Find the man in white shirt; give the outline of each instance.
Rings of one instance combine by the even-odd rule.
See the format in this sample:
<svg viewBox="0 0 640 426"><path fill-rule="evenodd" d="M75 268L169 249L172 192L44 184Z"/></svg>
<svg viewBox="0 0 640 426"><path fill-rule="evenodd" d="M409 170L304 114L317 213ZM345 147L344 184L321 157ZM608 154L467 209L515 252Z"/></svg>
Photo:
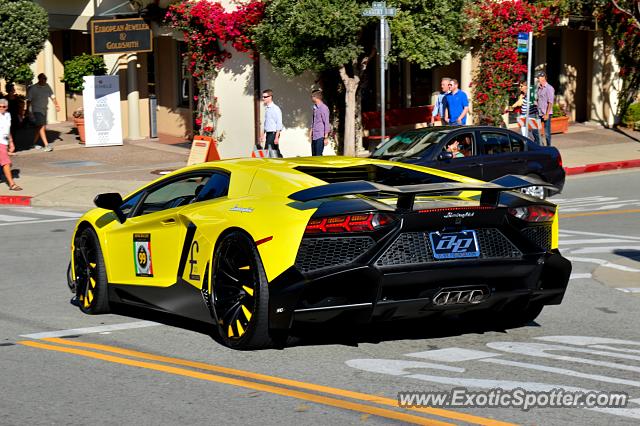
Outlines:
<svg viewBox="0 0 640 426"><path fill-rule="evenodd" d="M54 150L49 144L46 134L46 122L48 103L50 97L55 105L56 111L60 111L60 108L51 88L47 83L47 76L42 73L38 75L38 83L30 86L27 92L27 110L30 111L31 117L37 128L33 143L36 149L43 149L46 153ZM42 148L36 144L39 138L42 139L44 147Z"/></svg>
<svg viewBox="0 0 640 426"><path fill-rule="evenodd" d="M15 191L23 190L13 180L11 169L11 160L8 155L13 152L15 148L12 136L10 132L11 124L11 116L8 110L8 99L0 99L0 167L1 167L10 190Z"/></svg>
<svg viewBox="0 0 640 426"><path fill-rule="evenodd" d="M450 93L452 88L451 85L451 79L447 77L441 78L441 91L438 95L431 115L430 124L433 126L435 123L435 117L439 116L442 125L446 125L445 118L445 101L446 95Z"/></svg>
<svg viewBox="0 0 640 426"><path fill-rule="evenodd" d="M263 133L261 137L261 143L265 144L265 149L270 149L275 151L278 157L283 157L279 149L279 140L281 132L283 128L282 119L282 114L281 110L273 101L273 92L271 89L267 89L262 92L262 97L265 108L265 112L263 128Z"/></svg>

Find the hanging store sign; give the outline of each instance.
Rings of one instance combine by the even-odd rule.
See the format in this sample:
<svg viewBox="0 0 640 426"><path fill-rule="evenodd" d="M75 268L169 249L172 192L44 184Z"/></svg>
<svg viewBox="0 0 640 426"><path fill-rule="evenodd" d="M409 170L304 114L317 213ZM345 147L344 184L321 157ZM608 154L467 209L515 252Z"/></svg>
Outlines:
<svg viewBox="0 0 640 426"><path fill-rule="evenodd" d="M135 52L152 52L152 32L148 24L143 19L137 18L132 19L119 19L91 21L91 36L92 54L99 54L124 53Z"/></svg>

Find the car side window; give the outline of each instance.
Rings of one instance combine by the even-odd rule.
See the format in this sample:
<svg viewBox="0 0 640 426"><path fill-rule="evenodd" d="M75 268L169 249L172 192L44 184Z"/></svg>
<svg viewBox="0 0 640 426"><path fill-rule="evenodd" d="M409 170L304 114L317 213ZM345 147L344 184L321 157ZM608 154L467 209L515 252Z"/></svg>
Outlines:
<svg viewBox="0 0 640 426"><path fill-rule="evenodd" d="M206 185L210 178L210 173L204 175L189 175L177 180L173 180L163 185L150 190L136 211L134 216L139 216L185 205L190 203L196 198L198 189Z"/></svg>
<svg viewBox="0 0 640 426"><path fill-rule="evenodd" d="M525 151L526 147L525 143L523 139L515 135L510 135L511 147L511 151L514 152L521 152Z"/></svg>
<svg viewBox="0 0 640 426"><path fill-rule="evenodd" d="M139 193L126 200L121 206L120 208L124 215L128 216L138 203L142 197L143 193L144 192L139 192Z"/></svg>
<svg viewBox="0 0 640 426"><path fill-rule="evenodd" d="M468 157L473 156L473 133L467 133L456 136L456 138L459 142L459 146L460 152L465 156L463 157Z"/></svg>
<svg viewBox="0 0 640 426"><path fill-rule="evenodd" d="M510 139L508 135L503 133L493 132L482 132L480 137L481 141L481 150L482 154L487 155L493 155L503 153L507 153L511 152Z"/></svg>
<svg viewBox="0 0 640 426"><path fill-rule="evenodd" d="M226 196L228 193L230 178L227 174L219 173L213 173L206 183L200 185L196 190L196 197L191 201L192 203L204 201Z"/></svg>
<svg viewBox="0 0 640 426"><path fill-rule="evenodd" d="M446 142L443 148L443 152L447 152L452 153L453 159L460 158L469 157L473 155L473 133L466 133L457 135L450 140Z"/></svg>

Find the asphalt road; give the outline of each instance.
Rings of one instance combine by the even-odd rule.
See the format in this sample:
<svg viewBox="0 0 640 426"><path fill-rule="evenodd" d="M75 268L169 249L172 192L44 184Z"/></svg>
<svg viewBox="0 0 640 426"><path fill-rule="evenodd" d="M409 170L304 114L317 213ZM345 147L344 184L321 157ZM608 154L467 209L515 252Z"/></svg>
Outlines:
<svg viewBox="0 0 640 426"><path fill-rule="evenodd" d="M455 321L318 332L309 329L287 349L246 352L233 351L217 344L202 326L139 312L122 312L117 315L87 316L71 305L65 277L74 213L0 207L0 398L0 424L288 424L381 424L394 422L473 424L521 423L528 424L639 424L640 408L640 196L636 196L640 170L570 177L563 194L553 198L561 205L561 250L573 263L573 275L563 304L546 308L535 322L522 328L486 330ZM623 392L636 399L626 409L598 410L583 408L451 408L416 410L400 409L397 405L398 391L448 391L461 386L476 391L495 388L552 389Z"/></svg>

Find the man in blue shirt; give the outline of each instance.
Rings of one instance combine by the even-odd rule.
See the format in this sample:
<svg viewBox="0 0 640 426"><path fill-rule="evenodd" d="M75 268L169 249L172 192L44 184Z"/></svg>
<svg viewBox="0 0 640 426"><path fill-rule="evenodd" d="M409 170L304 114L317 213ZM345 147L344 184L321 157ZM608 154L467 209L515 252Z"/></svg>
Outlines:
<svg viewBox="0 0 640 426"><path fill-rule="evenodd" d="M446 95L450 93L451 87L450 88L451 79L447 77L443 77L441 81L441 91L438 95L432 113L430 123L432 125L434 125L436 115L439 116L441 121L442 125L447 125L444 118L445 112L445 104L444 100Z"/></svg>
<svg viewBox="0 0 640 426"><path fill-rule="evenodd" d="M280 134L283 128L282 119L282 113L280 109L273 101L273 92L270 88L262 91L262 97L265 108L265 113L263 127L263 133L261 137L261 143L265 143L265 149L271 150L275 151L278 157L283 157L279 149L279 142Z"/></svg>
<svg viewBox="0 0 640 426"><path fill-rule="evenodd" d="M449 124L453 126L466 125L466 121L469 107L468 98L465 92L459 89L457 79L451 79L452 89L451 93L445 96L446 105L445 110L445 119Z"/></svg>

